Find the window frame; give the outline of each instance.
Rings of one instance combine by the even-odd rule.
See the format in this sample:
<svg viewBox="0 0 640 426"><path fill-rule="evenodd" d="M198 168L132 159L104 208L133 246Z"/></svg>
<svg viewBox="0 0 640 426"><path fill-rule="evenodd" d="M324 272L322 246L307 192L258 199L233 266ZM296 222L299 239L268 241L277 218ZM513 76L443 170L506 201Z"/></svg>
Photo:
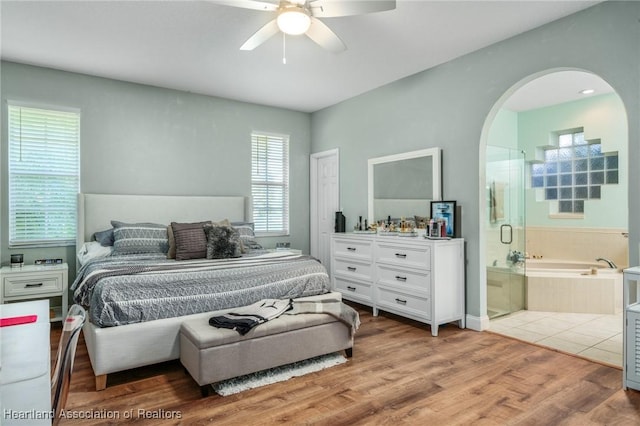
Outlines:
<svg viewBox="0 0 640 426"><path fill-rule="evenodd" d="M257 131L252 131L251 136L251 187L253 220L256 236L261 237L290 236L290 135L269 132ZM281 169L275 165L271 165L276 168L275 174L282 173L282 180L274 179L259 180L254 176L254 172L256 165L256 144L259 138L265 138L269 141L284 144ZM266 206L262 207L258 205L262 201L256 194L256 186L262 186L264 185L275 188L281 188L279 191L282 197L282 202L275 201L274 204L281 204L280 209L281 218L280 223L281 227L277 227L270 231L269 226L272 220L268 212L273 209L273 205L266 199ZM267 229L262 228L262 221L266 221ZM264 215L260 212L267 210Z"/></svg>
<svg viewBox="0 0 640 426"><path fill-rule="evenodd" d="M15 248L62 247L75 245L77 232L77 195L80 189L81 135L82 114L79 108L70 107L12 100L6 100L7 134L7 183L5 187L7 192L7 210L8 248ZM71 224L73 231L63 232L57 236L49 232L29 234L29 232L18 232L14 218L15 211L14 180L18 176L31 172L28 169L16 172L17 162L12 153L12 146L15 142L12 138L16 128L12 120L13 109L42 110L42 115L51 114L73 114L72 118L75 122L72 127L76 137L65 139L75 145L75 166L70 166L68 170L76 173L57 175L71 177L74 190L60 191L67 196L65 213L73 217L65 225ZM31 145L36 146L46 140L51 140L51 133L43 132L43 140ZM21 122L17 130L21 139L26 126ZM33 170L34 175L40 177L52 175L41 171ZM42 209L33 209L32 212L41 212L46 215L49 211L44 204ZM43 188L43 192L47 191L45 183L50 184L51 180L39 183L39 187ZM56 202L48 200L50 206ZM17 141L22 145L23 140ZM60 225L65 221L59 221ZM19 146L21 152L23 147Z"/></svg>

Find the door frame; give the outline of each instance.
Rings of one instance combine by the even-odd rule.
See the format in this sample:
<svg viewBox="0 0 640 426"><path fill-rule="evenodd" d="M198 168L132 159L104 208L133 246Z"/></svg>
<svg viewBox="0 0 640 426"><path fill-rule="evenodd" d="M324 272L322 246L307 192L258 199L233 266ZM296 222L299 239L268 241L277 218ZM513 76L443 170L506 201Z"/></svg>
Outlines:
<svg viewBox="0 0 640 426"><path fill-rule="evenodd" d="M337 148L316 153L310 154L310 236L310 256L317 256L319 248L318 246L319 238L317 202L317 198L319 190L317 177L318 165L319 160L328 157L335 156L337 165L337 181L338 183L336 187L338 192L337 198L341 204L340 195L340 166L339 149Z"/></svg>

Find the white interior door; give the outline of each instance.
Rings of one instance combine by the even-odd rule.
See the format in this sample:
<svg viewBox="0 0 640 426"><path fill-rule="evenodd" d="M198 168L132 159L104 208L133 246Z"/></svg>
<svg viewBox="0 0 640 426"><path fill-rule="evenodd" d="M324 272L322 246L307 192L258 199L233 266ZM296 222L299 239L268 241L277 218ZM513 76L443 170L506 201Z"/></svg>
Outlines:
<svg viewBox="0 0 640 426"><path fill-rule="evenodd" d="M310 172L310 181L311 185L310 192L310 254L320 260L323 265L330 268L330 235L334 232L335 218L335 212L339 210L339 155L337 149L311 155Z"/></svg>

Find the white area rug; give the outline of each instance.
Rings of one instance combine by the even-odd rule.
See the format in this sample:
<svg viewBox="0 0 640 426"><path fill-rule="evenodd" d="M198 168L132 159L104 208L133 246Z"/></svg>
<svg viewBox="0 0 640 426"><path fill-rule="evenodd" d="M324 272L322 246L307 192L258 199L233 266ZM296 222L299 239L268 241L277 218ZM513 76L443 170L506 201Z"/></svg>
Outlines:
<svg viewBox="0 0 640 426"><path fill-rule="evenodd" d="M241 392L250 389L288 380L288 379L319 371L323 369L338 365L347 362L346 358L341 353L333 353L270 369L226 380L212 385L215 392L222 396L226 396Z"/></svg>

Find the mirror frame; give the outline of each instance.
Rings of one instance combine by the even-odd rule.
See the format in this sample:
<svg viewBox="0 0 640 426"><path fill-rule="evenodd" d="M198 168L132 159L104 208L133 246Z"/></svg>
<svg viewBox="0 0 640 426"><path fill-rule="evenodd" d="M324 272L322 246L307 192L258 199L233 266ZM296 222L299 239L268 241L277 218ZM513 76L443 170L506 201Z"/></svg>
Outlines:
<svg viewBox="0 0 640 426"><path fill-rule="evenodd" d="M442 201L442 195L441 160L441 148L431 148L374 158L368 159L368 219L369 223L375 222L374 215L374 165L384 163L430 156L432 159L432 187L433 201Z"/></svg>

